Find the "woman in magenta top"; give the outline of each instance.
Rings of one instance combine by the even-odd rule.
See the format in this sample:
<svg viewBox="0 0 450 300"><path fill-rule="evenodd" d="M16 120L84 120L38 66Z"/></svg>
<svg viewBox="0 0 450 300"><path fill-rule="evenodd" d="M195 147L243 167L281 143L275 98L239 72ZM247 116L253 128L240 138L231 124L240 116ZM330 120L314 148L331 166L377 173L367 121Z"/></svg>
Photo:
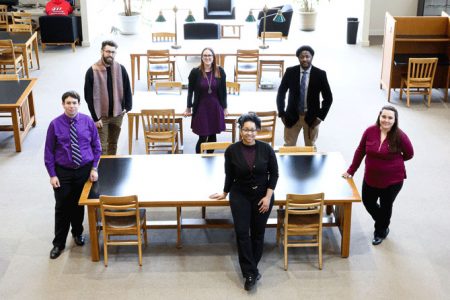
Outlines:
<svg viewBox="0 0 450 300"><path fill-rule="evenodd" d="M366 209L375 221L375 226L374 237L372 241L372 245L378 245L386 238L389 233L389 227L393 203L395 199L402 187L403 181L406 177L406 173L404 161L411 159L414 153L413 147L408 137L398 126L398 111L392 106L384 106L381 110L377 119L376 124L366 129L356 150L354 156L352 163L348 169L342 176L347 179L355 174L365 156L365 170L362 188L362 200Z"/></svg>

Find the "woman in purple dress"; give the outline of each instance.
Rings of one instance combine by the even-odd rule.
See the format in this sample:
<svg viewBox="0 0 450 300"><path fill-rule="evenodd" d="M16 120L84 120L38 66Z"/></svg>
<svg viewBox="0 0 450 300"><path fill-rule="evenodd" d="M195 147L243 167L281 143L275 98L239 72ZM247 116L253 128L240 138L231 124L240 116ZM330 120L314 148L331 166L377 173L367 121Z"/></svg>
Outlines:
<svg viewBox="0 0 450 300"><path fill-rule="evenodd" d="M200 145L204 142L217 142L216 134L225 130L225 117L228 113L227 108L226 75L224 71L221 67L216 65L215 54L211 48L204 48L201 54L201 62L200 66L192 69L189 76L189 81L187 101L187 107L183 116L188 116L192 115L191 127L194 133L198 135L199 139L196 145L196 153L200 153Z"/></svg>

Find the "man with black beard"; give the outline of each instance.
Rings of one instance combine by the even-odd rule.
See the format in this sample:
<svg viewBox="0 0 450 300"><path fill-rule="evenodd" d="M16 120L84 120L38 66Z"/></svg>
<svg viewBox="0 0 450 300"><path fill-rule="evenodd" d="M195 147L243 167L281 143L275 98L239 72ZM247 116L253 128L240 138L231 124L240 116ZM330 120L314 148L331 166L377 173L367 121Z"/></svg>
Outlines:
<svg viewBox="0 0 450 300"><path fill-rule="evenodd" d="M98 130L101 142L102 150L102 155L115 155L117 151L117 144L121 129L124 114L132 109L132 94L128 75L125 67L114 60L116 53L117 45L114 41L108 40L102 42L101 53L101 59L92 65L86 72L84 89L85 97L89 110Z"/></svg>

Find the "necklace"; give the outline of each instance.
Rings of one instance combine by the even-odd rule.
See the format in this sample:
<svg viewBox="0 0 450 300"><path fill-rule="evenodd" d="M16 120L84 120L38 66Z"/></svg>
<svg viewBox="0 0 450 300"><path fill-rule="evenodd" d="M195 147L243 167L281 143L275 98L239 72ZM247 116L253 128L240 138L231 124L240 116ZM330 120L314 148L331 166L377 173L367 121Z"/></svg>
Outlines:
<svg viewBox="0 0 450 300"><path fill-rule="evenodd" d="M212 72L211 70L211 75L209 79L208 78L207 74L206 73L206 77L208 85L208 94L211 94L212 92L211 86L212 80Z"/></svg>

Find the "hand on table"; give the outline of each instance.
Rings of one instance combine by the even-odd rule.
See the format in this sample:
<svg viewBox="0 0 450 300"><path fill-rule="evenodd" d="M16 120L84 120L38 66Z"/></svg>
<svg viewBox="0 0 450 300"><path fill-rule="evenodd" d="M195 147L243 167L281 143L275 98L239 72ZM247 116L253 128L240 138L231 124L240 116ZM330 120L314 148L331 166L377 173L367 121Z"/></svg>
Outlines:
<svg viewBox="0 0 450 300"><path fill-rule="evenodd" d="M344 172L342 175L343 178L346 179L352 178L352 174L351 176L348 172Z"/></svg>
<svg viewBox="0 0 450 300"><path fill-rule="evenodd" d="M222 192L224 193L215 193L209 196L210 199L221 200L225 200L228 194L229 193Z"/></svg>
<svg viewBox="0 0 450 300"><path fill-rule="evenodd" d="M191 108L186 108L186 109L183 114L184 117L191 116L192 114Z"/></svg>

